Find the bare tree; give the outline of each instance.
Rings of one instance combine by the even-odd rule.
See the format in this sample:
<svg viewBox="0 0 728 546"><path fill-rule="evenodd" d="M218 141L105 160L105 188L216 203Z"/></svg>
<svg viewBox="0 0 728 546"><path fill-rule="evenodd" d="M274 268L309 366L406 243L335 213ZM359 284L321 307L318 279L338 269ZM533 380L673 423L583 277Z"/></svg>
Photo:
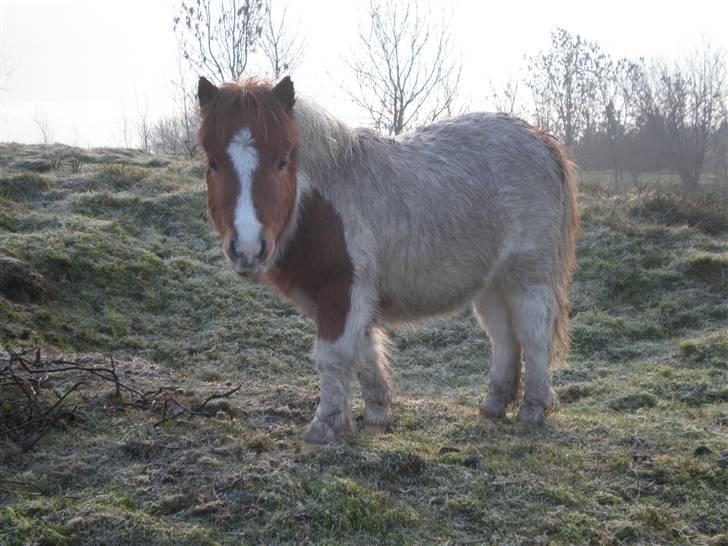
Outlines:
<svg viewBox="0 0 728 546"><path fill-rule="evenodd" d="M38 104L35 107L33 118L34 123L38 129L43 144L48 144L52 143L54 137L54 133L49 121L46 109L39 109Z"/></svg>
<svg viewBox="0 0 728 546"><path fill-rule="evenodd" d="M391 135L398 134L411 127L436 120L451 110L457 94L461 69L459 63L453 61L449 38L450 34L447 23L435 24L430 21L429 14L420 12L419 4L414 0L409 0L405 3L370 0L368 27L361 29L359 35L361 51L353 55L349 63L356 79L356 87L348 92L353 101L366 112L376 128Z"/></svg>
<svg viewBox="0 0 728 546"><path fill-rule="evenodd" d="M490 99L496 111L518 117L522 116L522 112L518 100L520 83L518 79L510 78L500 90L491 82L490 85Z"/></svg>
<svg viewBox="0 0 728 546"><path fill-rule="evenodd" d="M263 55L268 62L270 73L273 79L277 80L287 73L293 72L301 63L305 46L297 31L291 31L286 25L288 18L287 8L285 6L279 16L274 13L271 0L266 0L264 7L265 15L262 34L260 38L260 47Z"/></svg>
<svg viewBox="0 0 728 546"><path fill-rule="evenodd" d="M728 200L728 115L724 107L723 112L723 121L717 132L714 147L714 170L717 182L722 188L724 199Z"/></svg>
<svg viewBox="0 0 728 546"><path fill-rule="evenodd" d="M648 124L658 136L664 153L669 157L673 167L680 177L685 190L691 193L697 191L706 155L715 135L725 118L722 111L728 92L725 51L713 49L710 44L706 44L681 60L670 63L666 61L657 61L643 79L640 98L640 107L643 123Z"/></svg>
<svg viewBox="0 0 728 546"><path fill-rule="evenodd" d="M533 80L527 81L526 85L531 88L533 103L533 113L535 122L537 126L546 131L553 134L558 134L558 114L555 105L555 100L552 93L544 92L539 92L540 86Z"/></svg>
<svg viewBox="0 0 728 546"><path fill-rule="evenodd" d="M198 150L197 139L197 129L199 125L199 110L197 106L198 102L196 96L196 92L190 73L185 68L179 58L177 79L171 83L176 92L174 98L177 105L177 116L180 128L179 133L180 138L179 147L189 158L193 158L196 154Z"/></svg>
<svg viewBox="0 0 728 546"><path fill-rule="evenodd" d="M586 41L578 35L573 35L563 28L558 28L551 33L551 48L528 59L529 76L526 82L533 94L537 122L542 128L554 132L567 146L572 147L581 136L596 129L595 102L596 98L595 71L594 62L599 53L599 49L596 43Z"/></svg>
<svg viewBox="0 0 728 546"><path fill-rule="evenodd" d="M166 153L174 155L180 154L181 151L180 146L182 140L180 119L175 116L168 116L160 119L155 123L151 130L150 145L152 150L156 153Z"/></svg>
<svg viewBox="0 0 728 546"><path fill-rule="evenodd" d="M135 97L136 102L137 114L136 130L139 140L140 148L147 152L151 150L152 127L149 118L149 104L148 97L143 98L145 99L141 103L137 94Z"/></svg>
<svg viewBox="0 0 728 546"><path fill-rule="evenodd" d="M634 121L633 113L642 74L642 64L622 58L615 61L610 55L600 52L594 60L594 66L598 108L601 115L601 128L606 137L612 166L615 191L619 191L623 177L622 155L625 135L629 129L630 122Z"/></svg>
<svg viewBox="0 0 728 546"><path fill-rule="evenodd" d="M265 19L265 8L263 0L184 0L178 6L173 21L173 29L177 36L182 56L192 68L213 81L239 80L248 66L250 56L259 44Z"/></svg>
<svg viewBox="0 0 728 546"><path fill-rule="evenodd" d="M126 107L125 103L122 100L121 114L121 118L118 124L118 134L119 140L122 146L127 149L130 148L130 138L131 128L129 118L127 114Z"/></svg>
<svg viewBox="0 0 728 546"><path fill-rule="evenodd" d="M713 172L715 177L716 187L722 194L722 198L728 202L728 93L726 93L719 107L720 111L720 121L712 137L712 144L711 148L712 156Z"/></svg>
<svg viewBox="0 0 728 546"><path fill-rule="evenodd" d="M197 128L199 124L199 112L190 79L190 74L185 69L182 62L178 62L178 75L171 83L173 98L177 106L176 110L172 115L159 119L151 129L151 149L155 152L162 152L174 155L184 155L192 159L198 152L197 139Z"/></svg>

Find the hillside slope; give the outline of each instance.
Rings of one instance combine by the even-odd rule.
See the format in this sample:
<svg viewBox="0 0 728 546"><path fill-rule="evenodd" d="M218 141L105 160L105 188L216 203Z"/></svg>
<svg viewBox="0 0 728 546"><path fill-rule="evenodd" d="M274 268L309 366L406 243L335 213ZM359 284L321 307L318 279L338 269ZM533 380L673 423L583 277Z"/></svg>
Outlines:
<svg viewBox="0 0 728 546"><path fill-rule="evenodd" d="M106 367L112 354L122 379L140 390L171 389L176 404L195 408L209 396L242 386L203 415L184 414L155 427L164 411L160 402L143 408L126 405L130 395L114 396L112 383L89 377L63 403L73 418L61 419L31 448L17 434L0 436L0 544L187 544L304 542L321 543L636 543L725 543L728 539L728 219L725 202L698 202L656 193L611 196L582 183L583 234L577 249L579 268L572 292L572 350L568 365L556 373L555 384L563 405L542 427L478 420L477 409L487 386L488 342L469 313L391 332L396 393L392 431L376 438L357 436L335 448L304 454L300 437L317 404L316 373L310 358L314 327L266 289L237 278L226 265L205 214L205 191L200 164L152 157L138 152L0 144L0 345L15 350L40 346L45 354ZM0 418L7 419L24 399L12 384L0 383ZM52 377L44 388L66 391L79 377ZM362 407L357 397L354 410L360 420Z"/></svg>

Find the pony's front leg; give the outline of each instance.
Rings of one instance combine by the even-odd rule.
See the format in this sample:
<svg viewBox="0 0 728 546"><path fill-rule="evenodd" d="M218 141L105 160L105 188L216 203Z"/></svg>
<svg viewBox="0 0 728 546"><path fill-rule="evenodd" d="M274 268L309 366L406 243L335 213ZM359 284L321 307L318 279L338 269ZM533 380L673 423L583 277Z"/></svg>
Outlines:
<svg viewBox="0 0 728 546"><path fill-rule="evenodd" d="M314 358L319 371L320 383L320 398L315 416L304 437L305 441L312 444L325 444L333 442L338 435L353 434L353 425L350 408L350 385L355 368L358 334L357 321L352 321L350 284L345 283L332 283L323 290L319 292L315 315L318 333L314 351Z"/></svg>
<svg viewBox="0 0 728 546"><path fill-rule="evenodd" d="M353 363L340 345L342 340L330 341L319 338L316 343L314 354L320 377L320 398L315 416L304 437L305 442L313 444L327 444L332 442L340 435L348 435L353 433L353 428L349 397L353 368Z"/></svg>

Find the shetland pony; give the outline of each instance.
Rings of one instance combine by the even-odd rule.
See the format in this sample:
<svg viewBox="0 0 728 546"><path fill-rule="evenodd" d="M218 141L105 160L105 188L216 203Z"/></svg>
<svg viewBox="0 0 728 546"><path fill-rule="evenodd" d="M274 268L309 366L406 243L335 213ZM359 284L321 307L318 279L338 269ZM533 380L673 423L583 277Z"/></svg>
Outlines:
<svg viewBox="0 0 728 546"><path fill-rule="evenodd" d="M538 423L557 400L551 386L551 366L564 356L568 345L568 289L575 261L575 241L579 225L573 165L556 139L520 120L504 115L470 113L389 139L369 129L349 127L313 103L296 97L292 81L287 76L274 86L253 80L216 86L201 77L197 89L202 118L198 139L207 156L208 215L221 238L223 252L236 272L269 285L316 322L317 332L314 354L320 376L320 402L305 436L306 443L321 444L353 432L349 385L356 374L363 391L365 431L384 431L391 418L392 385L382 325L457 311L470 303L493 344L489 392L479 411L484 416L499 419L520 396L522 359L525 371L525 386L517 420Z"/></svg>

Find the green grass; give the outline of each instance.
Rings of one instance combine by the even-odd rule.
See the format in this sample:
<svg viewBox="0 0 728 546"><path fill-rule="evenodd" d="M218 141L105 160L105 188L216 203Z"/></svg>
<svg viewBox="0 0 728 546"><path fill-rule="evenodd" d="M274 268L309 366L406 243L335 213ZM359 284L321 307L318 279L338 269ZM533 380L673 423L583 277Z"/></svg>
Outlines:
<svg viewBox="0 0 728 546"><path fill-rule="evenodd" d="M728 532L728 240L722 223L725 204L644 192L612 195L585 183L580 198L584 221L572 298L572 350L568 364L554 375L562 406L540 427L480 420L476 412L487 386L488 342L469 313L390 332L397 394L389 433L376 437L356 436L333 448L304 453L301 438L317 402L312 325L267 289L242 281L229 271L205 215L205 194L200 165L151 157L138 152L0 144L0 344L34 347L106 365L113 354L123 379L141 390L174 385L180 398L194 403L241 383L241 391L218 404L212 417L185 418L153 428L162 415L159 407L142 410L121 405L109 384L91 380L67 400L76 418L63 420L30 451L0 438L0 544L236 544L313 542L318 544L541 543L725 543ZM353 409L360 429L362 405L357 393ZM61 391L73 377L47 385Z"/></svg>

